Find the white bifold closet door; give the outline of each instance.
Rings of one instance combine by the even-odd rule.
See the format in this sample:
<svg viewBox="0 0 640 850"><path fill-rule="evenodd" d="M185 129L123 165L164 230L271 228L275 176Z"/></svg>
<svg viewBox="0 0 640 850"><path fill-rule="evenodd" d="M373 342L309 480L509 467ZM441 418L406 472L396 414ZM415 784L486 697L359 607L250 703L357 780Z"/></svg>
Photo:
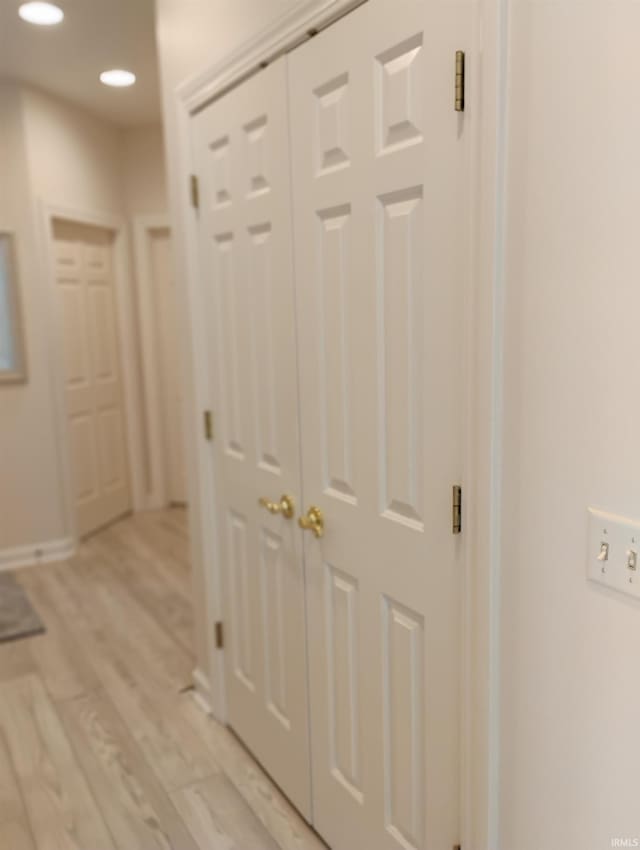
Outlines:
<svg viewBox="0 0 640 850"><path fill-rule="evenodd" d="M122 380L114 271L113 234L107 230L57 220L54 224L53 243L56 281L61 321L61 339L72 471L72 484L77 530L80 536L85 536L126 513L131 507Z"/></svg>
<svg viewBox="0 0 640 850"><path fill-rule="evenodd" d="M461 543L452 533L451 490L462 474L463 300L468 257L465 203L468 181L465 133L453 106L454 50L464 47L469 10L455 2L371 0L289 55L289 72L304 506L316 505L324 513L325 537L305 536L309 653L314 826L334 850L451 849L459 840Z"/></svg>
<svg viewBox="0 0 640 850"><path fill-rule="evenodd" d="M200 212L201 277L209 310L205 318L210 345L209 360L215 415L216 526L224 582L225 616L226 691L230 724L305 817L311 817L304 581L301 533L294 518L272 513L258 503L262 497L277 506L283 496L300 497L300 475L290 180L287 104L286 61L284 57L208 106L194 120L194 153L201 185Z"/></svg>

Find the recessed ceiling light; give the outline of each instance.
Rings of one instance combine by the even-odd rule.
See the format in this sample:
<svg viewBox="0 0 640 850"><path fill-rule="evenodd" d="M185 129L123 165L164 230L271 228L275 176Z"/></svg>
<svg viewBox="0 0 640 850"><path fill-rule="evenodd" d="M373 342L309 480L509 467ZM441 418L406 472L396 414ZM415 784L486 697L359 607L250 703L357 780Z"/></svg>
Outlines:
<svg viewBox="0 0 640 850"><path fill-rule="evenodd" d="M51 26L60 23L64 17L64 12L56 5L46 2L28 2L22 4L18 10L19 16L24 20L30 23L43 26Z"/></svg>
<svg viewBox="0 0 640 850"><path fill-rule="evenodd" d="M130 71L119 69L106 70L100 74L100 81L107 86L118 87L127 87L133 85L136 80L136 75Z"/></svg>

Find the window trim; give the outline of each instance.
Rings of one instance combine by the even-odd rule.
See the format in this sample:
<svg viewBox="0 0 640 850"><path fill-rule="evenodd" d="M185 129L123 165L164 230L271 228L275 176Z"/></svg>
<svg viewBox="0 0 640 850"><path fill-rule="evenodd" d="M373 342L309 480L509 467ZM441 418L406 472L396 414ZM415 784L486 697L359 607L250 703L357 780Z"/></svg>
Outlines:
<svg viewBox="0 0 640 850"><path fill-rule="evenodd" d="M11 370L4 370L0 368L0 386L7 384L26 383L28 379L26 359L25 334L17 257L16 238L15 232L9 229L0 228L0 240L8 241L9 283L9 301L11 328L14 336L14 350L16 362L15 368Z"/></svg>

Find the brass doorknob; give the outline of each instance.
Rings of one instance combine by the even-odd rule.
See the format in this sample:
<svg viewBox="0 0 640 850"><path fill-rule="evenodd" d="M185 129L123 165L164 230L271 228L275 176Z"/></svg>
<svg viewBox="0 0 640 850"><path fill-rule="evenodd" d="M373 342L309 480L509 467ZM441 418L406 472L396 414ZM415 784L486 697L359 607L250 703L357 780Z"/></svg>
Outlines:
<svg viewBox="0 0 640 850"><path fill-rule="evenodd" d="M315 506L311 506L307 512L306 516L300 517L298 522L300 527L304 530L310 530L316 538L321 538L324 534L324 518L321 509Z"/></svg>
<svg viewBox="0 0 640 850"><path fill-rule="evenodd" d="M295 504L293 498L285 494L286 495L282 495L279 502L274 502L265 497L261 497L259 500L259 504L271 513L274 514L281 514L284 518L289 519L293 518L295 511Z"/></svg>

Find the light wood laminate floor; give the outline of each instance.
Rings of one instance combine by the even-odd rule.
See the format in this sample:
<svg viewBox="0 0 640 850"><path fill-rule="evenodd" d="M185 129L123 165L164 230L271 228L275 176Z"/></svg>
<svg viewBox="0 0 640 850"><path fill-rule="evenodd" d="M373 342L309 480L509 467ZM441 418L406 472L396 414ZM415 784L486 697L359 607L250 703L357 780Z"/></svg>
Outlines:
<svg viewBox="0 0 640 850"><path fill-rule="evenodd" d="M319 850L324 847L230 732L204 713L188 689L194 664L186 513L178 510L135 515L83 542L76 557L68 562L26 568L17 574L47 628L46 634L0 645L0 850L276 850Z"/></svg>

